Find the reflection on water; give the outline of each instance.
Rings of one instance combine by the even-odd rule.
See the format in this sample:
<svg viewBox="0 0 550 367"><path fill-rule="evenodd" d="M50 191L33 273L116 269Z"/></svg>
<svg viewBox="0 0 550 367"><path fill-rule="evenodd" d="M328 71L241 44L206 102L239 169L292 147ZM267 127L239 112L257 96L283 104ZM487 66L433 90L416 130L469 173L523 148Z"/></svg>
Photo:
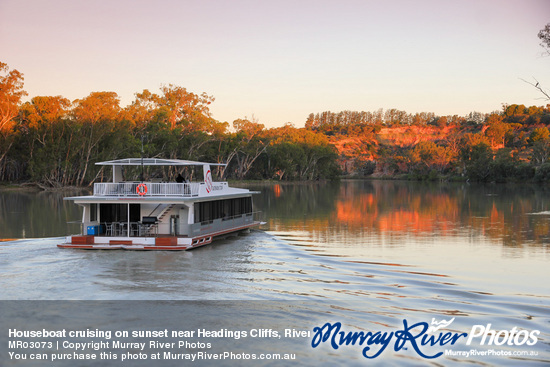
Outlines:
<svg viewBox="0 0 550 367"><path fill-rule="evenodd" d="M548 248L550 241L550 190L534 186L520 186L453 184L434 184L388 181L345 181L347 182L310 185L279 185L263 188L259 206L267 209L268 231L308 251L334 256L348 256L427 267L432 270L455 273L463 277L481 275L489 277L505 275L512 282L519 283L525 281L535 288L542 288L542 282L531 282L531 277L550 274L544 270L550 259Z"/></svg>
<svg viewBox="0 0 550 367"><path fill-rule="evenodd" d="M539 357L530 359L535 363L548 358L550 299L546 282L550 273L549 237L550 191L539 187L459 184L432 184L386 181L346 181L337 183L247 185L260 193L255 199L255 210L261 210L267 223L265 230L221 240L210 246L183 253L61 250L54 246L60 239L40 239L0 243L0 283L3 299L230 300L300 300L305 310L320 319L341 319L350 328L363 329L400 328L404 318L420 321L456 317L454 328L466 330L474 324L492 323L507 328L540 329L542 341L538 345ZM65 227L64 221L77 219L80 214L53 194L14 193L12 199L0 192L1 237L17 237L16 221L5 218L16 206L22 213L18 225L46 236L59 236ZM504 360L487 358L482 363L500 365ZM467 361L445 358L445 365ZM52 223L62 218L63 224ZM39 228L43 222L48 228Z"/></svg>
<svg viewBox="0 0 550 367"><path fill-rule="evenodd" d="M260 207L267 208L269 222L274 228L289 227L322 233L329 235L348 234L355 236L375 232L381 235L450 236L478 236L498 241L507 246L522 244L538 245L550 243L550 189L536 186L518 186L422 183L392 181L356 181L310 185L277 185L263 190Z"/></svg>
<svg viewBox="0 0 550 367"><path fill-rule="evenodd" d="M66 196L83 195L82 190L43 192L39 192L32 190L0 189L0 239L40 238L70 234L79 232L79 225L71 222L80 221L82 217L82 209L71 202L62 200Z"/></svg>

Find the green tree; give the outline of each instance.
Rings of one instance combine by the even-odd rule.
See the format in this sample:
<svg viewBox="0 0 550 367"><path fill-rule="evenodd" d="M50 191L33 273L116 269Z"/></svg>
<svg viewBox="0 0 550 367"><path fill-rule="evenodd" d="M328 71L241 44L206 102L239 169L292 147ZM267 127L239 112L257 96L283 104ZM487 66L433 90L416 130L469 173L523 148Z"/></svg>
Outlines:
<svg viewBox="0 0 550 367"><path fill-rule="evenodd" d="M208 96L205 92L200 95L190 92L185 88L169 84L170 85L161 87L162 96L157 97L157 103L160 109L165 110L169 125L171 129L175 129L177 124L181 124L187 126L193 130L200 130L204 131L209 129L212 122L209 106L214 100L213 96Z"/></svg>
<svg viewBox="0 0 550 367"><path fill-rule="evenodd" d="M496 119L491 119L485 132L486 135L491 143L492 147L500 145L504 146L506 133L511 130L511 126L509 124L502 122L502 119L500 117Z"/></svg>
<svg viewBox="0 0 550 367"><path fill-rule="evenodd" d="M444 147L439 146L431 141L424 141L418 143L412 150L410 154L411 156L411 163L413 166L414 170L421 174L426 174L432 170L436 170L441 173L447 168L449 162L447 153Z"/></svg>
<svg viewBox="0 0 550 367"><path fill-rule="evenodd" d="M534 165L538 166L542 165L546 163L550 154L550 138L543 138L535 141L532 145L533 150L531 160Z"/></svg>
<svg viewBox="0 0 550 367"><path fill-rule="evenodd" d="M14 119L18 114L18 110L22 97L28 94L23 89L23 74L14 69L10 71L7 64L0 62L0 179L4 177L7 171L6 160L6 156L10 150L14 142L13 130L15 123Z"/></svg>
<svg viewBox="0 0 550 367"><path fill-rule="evenodd" d="M493 158L491 149L489 145L482 142L477 144L470 147L468 154L468 159L466 163L466 169L467 175L471 180L476 181L486 181L490 176L490 172L488 168Z"/></svg>
<svg viewBox="0 0 550 367"><path fill-rule="evenodd" d="M513 157L511 148L503 148L498 150L492 162L489 162L487 169L489 173L488 179L492 181L501 182L505 182L511 179L516 179L516 168L519 162Z"/></svg>
<svg viewBox="0 0 550 367"><path fill-rule="evenodd" d="M228 159L236 158L236 175L238 179L244 179L252 167L253 164L266 149L269 142L268 141L265 136L262 136L265 126L259 123L253 118L252 121L246 119L238 119L233 122L233 125L236 131L235 136L238 142L234 151Z"/></svg>
<svg viewBox="0 0 550 367"><path fill-rule="evenodd" d="M78 184L82 186L86 181L93 182L96 177L88 177L88 170L92 161L99 151L100 144L105 142L106 136L112 132L121 115L120 101L118 95L114 92L93 92L88 96L74 102L75 106L72 112L75 121L79 130L79 134L82 140L82 157L79 169L79 180Z"/></svg>
<svg viewBox="0 0 550 367"><path fill-rule="evenodd" d="M28 95L23 89L23 74L14 69L10 71L7 64L0 62L0 133L5 134L11 132L13 125L13 120L18 114L18 110L22 97Z"/></svg>
<svg viewBox="0 0 550 367"><path fill-rule="evenodd" d="M533 129L533 130L529 136L529 140L530 144L534 144L539 141L542 140L546 140L550 139L550 133L547 127L540 127Z"/></svg>
<svg viewBox="0 0 550 367"><path fill-rule="evenodd" d="M504 112L505 116L523 115L526 111L526 109L525 105L523 105L511 104L513 105L505 106L505 110Z"/></svg>
<svg viewBox="0 0 550 367"><path fill-rule="evenodd" d="M21 126L25 128L30 139L28 162L29 177L34 181L49 186L62 186L71 184L72 157L81 150L81 146L71 146L72 132L67 119L71 104L69 100L60 96L39 96L34 98L29 102L23 104L20 110L20 116Z"/></svg>
<svg viewBox="0 0 550 367"><path fill-rule="evenodd" d="M493 158L492 150L485 136L478 134L466 133L462 139L460 151L460 158L466 174L468 178L474 181L485 181L490 177L490 173L488 169L490 162L492 162Z"/></svg>
<svg viewBox="0 0 550 367"><path fill-rule="evenodd" d="M159 99L158 95L152 93L146 89L140 93L136 93L134 101L124 109L124 118L131 123L133 131L141 134L148 124L152 122L158 112L158 103Z"/></svg>
<svg viewBox="0 0 550 367"><path fill-rule="evenodd" d="M297 178L297 168L298 162L302 161L303 159L304 152L298 144L290 142L280 142L269 146L267 151L269 158L269 165L268 170L270 173L270 177L276 178L280 180L291 180Z"/></svg>

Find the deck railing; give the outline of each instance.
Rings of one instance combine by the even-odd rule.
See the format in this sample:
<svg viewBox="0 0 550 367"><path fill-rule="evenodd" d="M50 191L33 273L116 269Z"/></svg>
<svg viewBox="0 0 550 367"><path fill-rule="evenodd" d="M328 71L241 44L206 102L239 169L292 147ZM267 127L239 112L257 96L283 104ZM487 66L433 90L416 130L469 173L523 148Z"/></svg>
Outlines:
<svg viewBox="0 0 550 367"><path fill-rule="evenodd" d="M122 182L118 183L94 183L94 196L112 196L123 197L172 196L189 197L198 196L201 183L162 183L140 182Z"/></svg>

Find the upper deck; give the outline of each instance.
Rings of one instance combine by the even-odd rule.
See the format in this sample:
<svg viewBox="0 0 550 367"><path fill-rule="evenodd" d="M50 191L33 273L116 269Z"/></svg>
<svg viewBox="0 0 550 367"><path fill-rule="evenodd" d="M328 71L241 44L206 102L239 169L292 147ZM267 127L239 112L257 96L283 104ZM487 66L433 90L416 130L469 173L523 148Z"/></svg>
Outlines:
<svg viewBox="0 0 550 367"><path fill-rule="evenodd" d="M227 182L212 182L209 191L206 184L202 182L182 183L173 183L139 182L119 182L115 183L94 183L93 196L120 197L184 197L188 198L195 197L206 196L214 191L218 194L222 194L230 191Z"/></svg>
<svg viewBox="0 0 550 367"><path fill-rule="evenodd" d="M201 200L205 198L239 196L251 194L250 190L229 187L228 182L213 182L210 166L220 166L225 164L199 162L193 161L170 159L144 158L130 158L96 163L98 165L112 165L112 182L94 184L92 196L71 197L66 199L81 202L125 200L123 199L133 200L140 199L148 201L155 200L164 201L168 199L177 201L186 200ZM203 180L198 182L154 182L149 180L137 181L124 181L124 166L201 166L203 171Z"/></svg>

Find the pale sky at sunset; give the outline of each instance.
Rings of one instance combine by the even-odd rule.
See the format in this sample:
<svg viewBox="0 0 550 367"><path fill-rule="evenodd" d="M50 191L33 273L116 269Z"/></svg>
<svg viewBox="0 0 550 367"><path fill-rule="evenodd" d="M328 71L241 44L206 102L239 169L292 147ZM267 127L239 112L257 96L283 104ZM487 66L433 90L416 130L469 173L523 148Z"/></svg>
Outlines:
<svg viewBox="0 0 550 367"><path fill-rule="evenodd" d="M397 1L301 0L254 1L162 0L152 1L0 0L0 60L23 73L29 97L44 95L61 95L72 100L84 97L94 91L114 91L120 96L123 107L145 88L158 93L162 84L174 84L198 94L204 92L215 97L211 110L215 119L228 122L253 115L268 127L281 126L288 121L302 127L310 112L351 110L366 111L395 108L409 112L432 112L442 115L500 110L502 104L546 105L534 88L520 80L536 78L550 90L550 56L544 57L537 34L550 20L550 0L491 1L477 0L458 1L438 0Z"/></svg>

